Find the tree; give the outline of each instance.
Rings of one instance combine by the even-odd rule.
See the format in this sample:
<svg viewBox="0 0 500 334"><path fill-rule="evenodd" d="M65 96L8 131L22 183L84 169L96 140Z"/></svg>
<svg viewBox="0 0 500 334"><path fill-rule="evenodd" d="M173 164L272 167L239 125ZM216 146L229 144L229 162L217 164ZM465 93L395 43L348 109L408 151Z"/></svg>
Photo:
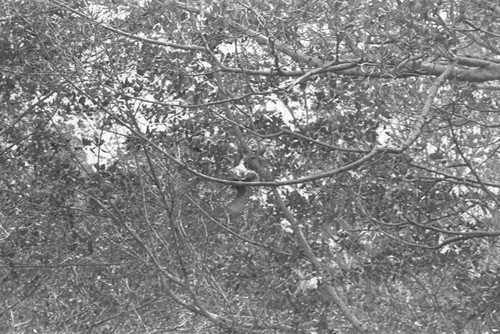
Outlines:
<svg viewBox="0 0 500 334"><path fill-rule="evenodd" d="M490 1L341 1L257 0L190 2L168 1L78 1L11 1L2 6L1 71L2 120L1 137L1 273L4 302L0 311L5 330L85 331L89 333L138 330L248 333L413 332L417 333L490 332L500 329L499 314L498 195L498 85L500 74L498 26L500 7Z"/></svg>

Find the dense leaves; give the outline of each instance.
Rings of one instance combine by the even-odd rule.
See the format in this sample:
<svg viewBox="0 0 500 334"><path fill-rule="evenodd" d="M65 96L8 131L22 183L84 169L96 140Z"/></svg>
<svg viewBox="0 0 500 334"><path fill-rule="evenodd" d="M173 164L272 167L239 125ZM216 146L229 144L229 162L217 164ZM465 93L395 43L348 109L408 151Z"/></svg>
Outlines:
<svg viewBox="0 0 500 334"><path fill-rule="evenodd" d="M18 0L0 5L0 92L2 112L0 127L0 263L2 332L113 332L296 333L369 332L392 333L491 333L499 331L500 273L498 194L499 96L496 81L500 79L498 28L500 9L490 1L259 1L101 1Z"/></svg>

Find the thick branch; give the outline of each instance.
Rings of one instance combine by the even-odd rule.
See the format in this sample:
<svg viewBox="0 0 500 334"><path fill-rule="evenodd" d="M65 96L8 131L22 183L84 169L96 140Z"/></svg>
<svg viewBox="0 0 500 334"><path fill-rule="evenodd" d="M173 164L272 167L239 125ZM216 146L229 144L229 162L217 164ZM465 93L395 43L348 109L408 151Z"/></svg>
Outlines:
<svg viewBox="0 0 500 334"><path fill-rule="evenodd" d="M179 49L188 50L201 51L205 51L204 47L188 45L184 45L175 43L164 42L154 39L150 39L138 36L124 31L119 29L114 28L104 23L96 21L90 17L72 8L61 1L55 0L51 1L67 10L107 30L130 39L149 44L157 45Z"/></svg>
<svg viewBox="0 0 500 334"><path fill-rule="evenodd" d="M315 255L302 231L301 226L292 213L287 207L284 202L277 188L272 190L276 203L291 224L300 249L304 252L305 255L313 265L317 273L321 276L325 271L321 262ZM340 296L337 290L334 286L325 283L324 288L330 297L340 309L342 313L354 327L361 332L365 332L368 330L365 326L349 308L344 300ZM248 155L253 154L252 150L248 146L244 139L243 134L239 126L235 124L235 119L233 114L229 108L228 104L225 104L226 116L229 119L233 121L232 129L240 144ZM265 169L257 158L250 159L255 171L265 179L269 172ZM223 91L222 80L219 72L217 72L216 79L220 86L221 91Z"/></svg>
<svg viewBox="0 0 500 334"><path fill-rule="evenodd" d="M414 129L410 135L404 143L400 147L401 151L403 151L410 147L413 143L417 140L421 133L423 128L427 122L429 117L433 101L439 89L448 76L451 75L456 63L451 62L443 72L433 83L424 105L421 113L418 118Z"/></svg>

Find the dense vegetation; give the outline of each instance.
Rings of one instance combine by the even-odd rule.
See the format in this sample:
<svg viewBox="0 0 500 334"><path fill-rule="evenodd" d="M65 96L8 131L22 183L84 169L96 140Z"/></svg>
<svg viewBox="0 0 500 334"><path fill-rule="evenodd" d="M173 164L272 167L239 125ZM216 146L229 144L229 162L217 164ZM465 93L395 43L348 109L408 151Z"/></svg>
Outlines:
<svg viewBox="0 0 500 334"><path fill-rule="evenodd" d="M0 302L0 332L171 333L500 333L499 166L500 130L500 8L495 1L359 0L230 0L192 1L10 0L0 4Z"/></svg>

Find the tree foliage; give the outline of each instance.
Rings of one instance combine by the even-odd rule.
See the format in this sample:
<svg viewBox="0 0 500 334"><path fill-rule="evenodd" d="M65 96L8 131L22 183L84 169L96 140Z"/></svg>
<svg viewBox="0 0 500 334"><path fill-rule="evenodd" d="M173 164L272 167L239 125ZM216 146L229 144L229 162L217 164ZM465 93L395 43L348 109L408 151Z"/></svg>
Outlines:
<svg viewBox="0 0 500 334"><path fill-rule="evenodd" d="M344 1L311 0L115 1L12 0L0 6L0 91L2 111L0 127L0 261L2 331L111 333L127 331L229 333L333 333L369 332L392 333L483 333L500 331L500 287L498 151L499 147L500 9L493 1L444 0Z"/></svg>

